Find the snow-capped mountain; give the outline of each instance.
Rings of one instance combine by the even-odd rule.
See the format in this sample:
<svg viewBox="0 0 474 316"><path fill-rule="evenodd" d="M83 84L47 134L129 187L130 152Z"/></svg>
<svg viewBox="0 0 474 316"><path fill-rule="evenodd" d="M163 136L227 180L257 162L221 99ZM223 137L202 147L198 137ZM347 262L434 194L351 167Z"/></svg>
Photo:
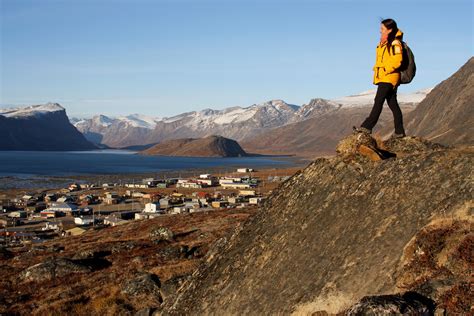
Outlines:
<svg viewBox="0 0 474 316"><path fill-rule="evenodd" d="M111 147L122 147L159 142L166 139L172 139L188 137L202 137L217 134L237 140L265 129L279 126L298 121L319 112L329 110L319 104L310 104L302 107L287 103L282 100L272 100L258 104L254 104L247 107L234 106L220 110L208 109L184 113L172 117L160 118L135 114L113 118L102 115L97 115L90 119L71 119L74 125L90 140L97 143L105 144Z"/></svg>
<svg viewBox="0 0 474 316"><path fill-rule="evenodd" d="M68 150L86 150L97 149L97 146L89 142L70 122L63 107L56 103L48 103L46 104L4 109L0 109L0 150L39 150L44 151L53 150L57 151Z"/></svg>
<svg viewBox="0 0 474 316"><path fill-rule="evenodd" d="M244 107L238 106L229 107L221 110L208 109L183 113L175 116L162 118L135 114L113 118L102 115L97 115L90 119L71 119L76 128L84 134L89 140L98 144L104 144L111 147L122 147L157 143L165 140L192 137L203 137L211 135L221 135L228 138L239 140L255 137L261 133L270 129L301 121L346 107L371 106L375 95L375 89L352 96L330 100L319 98L312 99L309 103L301 106L287 103L278 99ZM421 101L430 90L426 89L412 94L399 94L400 103L406 103L415 104Z"/></svg>
<svg viewBox="0 0 474 316"><path fill-rule="evenodd" d="M371 90L365 91L358 94L337 98L332 100L334 102L342 105L346 107L349 106L365 106L373 104L376 93L376 88ZM399 103L404 104L412 103L413 104L417 104L423 100L426 96L433 88L428 88L426 89L420 90L410 93L397 93L397 99Z"/></svg>
<svg viewBox="0 0 474 316"><path fill-rule="evenodd" d="M39 116L50 113L60 111L66 111L63 107L57 103L46 103L48 104L34 105L24 107L6 108L0 108L0 115L5 117L12 118L22 118L26 117Z"/></svg>

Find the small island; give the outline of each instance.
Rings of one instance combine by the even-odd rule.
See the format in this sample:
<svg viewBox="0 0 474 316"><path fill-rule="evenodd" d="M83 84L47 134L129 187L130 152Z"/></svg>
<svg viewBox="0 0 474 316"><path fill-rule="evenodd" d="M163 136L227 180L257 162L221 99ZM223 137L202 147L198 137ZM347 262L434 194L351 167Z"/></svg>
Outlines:
<svg viewBox="0 0 474 316"><path fill-rule="evenodd" d="M240 157L249 156L235 140L216 135L213 135L202 138L188 138L168 140L164 141L138 153L144 155L176 156L189 157Z"/></svg>

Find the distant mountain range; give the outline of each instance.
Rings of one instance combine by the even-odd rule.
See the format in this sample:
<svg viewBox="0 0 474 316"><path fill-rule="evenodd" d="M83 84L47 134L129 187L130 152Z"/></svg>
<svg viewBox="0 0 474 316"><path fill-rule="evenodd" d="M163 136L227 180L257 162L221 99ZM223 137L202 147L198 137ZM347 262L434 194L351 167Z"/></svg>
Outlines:
<svg viewBox="0 0 474 316"><path fill-rule="evenodd" d="M243 151L258 154L292 154L302 156L333 154L333 148L339 139L350 133L353 125L359 125L368 114L377 90L370 90L359 94L330 100L315 98L302 105L289 104L282 100L273 100L245 107L231 107L220 110L207 109L200 111L187 112L171 117L162 118L136 114L119 117L110 117L103 115L98 115L88 119L67 118L64 108L56 103L9 109L0 109L0 130L4 136L0 141L0 150L85 150L101 148L125 148L135 150L155 149L158 154L182 155L163 149L172 145L179 147L184 146L183 139L202 139L212 135L220 135L224 138L237 141ZM408 132L440 138L457 139L456 143L466 143L471 141L467 134L472 130L471 119L469 103L472 98L472 92L465 87L473 79L466 74L442 82L435 90L427 89L408 94L399 93L398 99L404 114ZM385 107L375 132L384 135L390 132L393 124L391 112ZM472 73L472 66L469 66L465 73ZM180 143L166 142L171 140L180 140ZM212 151L201 155L215 155ZM443 106L447 101L451 106ZM418 109L419 102L424 105ZM156 147L160 142L165 145ZM426 99L427 93L432 96Z"/></svg>
<svg viewBox="0 0 474 316"><path fill-rule="evenodd" d="M240 157L247 156L247 154L236 141L220 136L214 135L202 138L188 138L184 139L168 140L140 152L140 154L147 155L180 156L197 157Z"/></svg>
<svg viewBox="0 0 474 316"><path fill-rule="evenodd" d="M55 150L59 151L70 150L89 150L98 148L96 145L88 141L69 121L64 108L56 103L49 103L47 104L16 108L0 109L0 150L38 150L51 151Z"/></svg>
<svg viewBox="0 0 474 316"><path fill-rule="evenodd" d="M245 107L231 107L220 110L208 109L184 113L171 117L166 118L147 116L136 114L114 118L103 115L98 115L88 119L71 118L71 121L77 129L83 133L88 140L95 143L117 148L158 143L165 140L186 138L205 137L211 135L219 135L240 141L255 138L264 133L276 128L305 121L309 119L348 108L355 108L371 106L375 95L375 89L360 94L331 100L316 98L301 106L287 103L282 100L271 100L266 102ZM399 98L401 104L413 107L423 99L430 90L426 89L418 92L407 94L400 94Z"/></svg>

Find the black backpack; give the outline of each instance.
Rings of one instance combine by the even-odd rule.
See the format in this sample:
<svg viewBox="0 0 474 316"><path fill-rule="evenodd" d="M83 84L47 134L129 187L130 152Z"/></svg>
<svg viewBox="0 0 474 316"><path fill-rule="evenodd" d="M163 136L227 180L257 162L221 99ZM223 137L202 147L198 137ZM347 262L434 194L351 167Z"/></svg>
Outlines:
<svg viewBox="0 0 474 316"><path fill-rule="evenodd" d="M414 55L413 53L407 44L403 41L401 41L403 49L402 63L399 69L401 74L400 81L401 84L407 84L411 82L415 76L416 72L416 67Z"/></svg>

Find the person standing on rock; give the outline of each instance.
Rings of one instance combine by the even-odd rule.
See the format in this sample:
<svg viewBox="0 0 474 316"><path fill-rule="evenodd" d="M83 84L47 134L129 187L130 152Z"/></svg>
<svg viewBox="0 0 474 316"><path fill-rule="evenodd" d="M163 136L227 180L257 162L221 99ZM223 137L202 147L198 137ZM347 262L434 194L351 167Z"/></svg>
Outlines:
<svg viewBox="0 0 474 316"><path fill-rule="evenodd" d="M400 84L400 67L402 63L403 50L402 45L403 32L398 29L396 22L392 19L386 19L381 21L380 30L381 35L380 42L376 49L376 62L373 68L374 72L373 83L378 86L373 107L369 115L364 121L359 128L354 127L355 132L363 132L371 134L373 128L376 124L382 111L383 103L387 100L388 105L392 112L394 117L395 133L390 137L395 138L401 138L406 136L403 124L403 116L397 100L397 89Z"/></svg>

